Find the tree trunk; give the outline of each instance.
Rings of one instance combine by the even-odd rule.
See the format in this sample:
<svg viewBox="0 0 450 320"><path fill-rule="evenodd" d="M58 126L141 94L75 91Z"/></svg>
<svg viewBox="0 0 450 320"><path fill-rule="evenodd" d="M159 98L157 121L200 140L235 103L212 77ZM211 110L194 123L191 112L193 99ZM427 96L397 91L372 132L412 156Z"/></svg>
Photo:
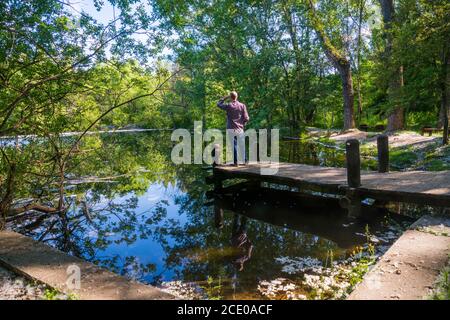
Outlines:
<svg viewBox="0 0 450 320"><path fill-rule="evenodd" d="M403 85L403 66L395 67L396 70L390 79L388 92L389 98L395 105L394 110L389 114L388 118L387 131L393 131L403 129L405 124L404 109L401 105L398 105L399 95L401 88ZM386 38L385 59L388 63L392 61L392 48L393 40L391 31L394 20L394 16L395 10L393 0L379 0L381 7L384 25L385 34Z"/></svg>
<svg viewBox="0 0 450 320"><path fill-rule="evenodd" d="M14 197L14 190L16 170L16 165L13 161L13 163L9 163L10 168L9 169L5 184L6 186L5 191L0 200L0 231L3 229L6 218L7 215ZM6 159L8 162L10 160Z"/></svg>
<svg viewBox="0 0 450 320"><path fill-rule="evenodd" d="M404 107L398 106L396 100L400 98L399 96L401 88L403 85L403 68L401 65L398 70L398 76L393 79L390 84L390 97L397 105L394 110L388 115L387 131L394 131L404 129L405 117L405 112Z"/></svg>
<svg viewBox="0 0 450 320"><path fill-rule="evenodd" d="M361 81L361 54L362 36L362 32L361 34L362 28L363 14L364 12L365 0L361 0L359 3L358 29L357 52L357 59L356 63L357 75L357 88L358 116L358 120L361 125L362 113L362 104Z"/></svg>
<svg viewBox="0 0 450 320"><path fill-rule="evenodd" d="M283 16L291 42L292 47L294 52L295 60L295 75L293 80L293 84L291 88L290 96L295 100L290 102L293 104L292 113L293 111L293 122L292 126L293 134L295 135L299 133L300 125L300 118L298 109L301 108L300 99L300 87L301 65L301 52L298 41L297 36L297 30L294 24L292 9L287 2L283 2Z"/></svg>
<svg viewBox="0 0 450 320"><path fill-rule="evenodd" d="M450 50L444 50L444 53L443 80L442 100L441 104L444 110L443 127L443 144L445 145L449 144L449 128L450 106Z"/></svg>
<svg viewBox="0 0 450 320"><path fill-rule="evenodd" d="M355 127L354 112L354 96L352 76L351 70L350 63L339 66L339 70L342 82L343 89L344 111L344 131Z"/></svg>
<svg viewBox="0 0 450 320"><path fill-rule="evenodd" d="M400 130L404 128L404 118L405 120L404 113L404 109L400 107L397 107L393 112L389 114L388 119L387 127L387 131L395 131Z"/></svg>
<svg viewBox="0 0 450 320"><path fill-rule="evenodd" d="M444 93L445 89L443 88L441 92L441 102L439 112L437 127L438 129L442 129L444 125L445 119L445 111L446 109Z"/></svg>
<svg viewBox="0 0 450 320"><path fill-rule="evenodd" d="M310 18L313 26L318 36L322 43L326 55L338 71L341 77L343 89L344 111L344 130L355 128L354 111L354 97L352 76L350 63L346 56L340 52L337 48L335 48L328 37L325 32L323 23L318 18L316 15L313 0L308 1L310 12Z"/></svg>

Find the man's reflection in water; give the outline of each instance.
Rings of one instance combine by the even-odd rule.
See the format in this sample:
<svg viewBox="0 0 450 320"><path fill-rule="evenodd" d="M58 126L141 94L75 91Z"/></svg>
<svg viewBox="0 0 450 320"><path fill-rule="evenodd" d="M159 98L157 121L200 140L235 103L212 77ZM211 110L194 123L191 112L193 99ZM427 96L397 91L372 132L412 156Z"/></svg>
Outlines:
<svg viewBox="0 0 450 320"><path fill-rule="evenodd" d="M237 249L237 253L234 258L233 263L238 271L242 271L244 267L244 263L251 258L252 251L253 249L253 245L246 233L247 217L238 214L234 214L233 219L232 231L231 238L231 246ZM221 229L224 227L224 215L223 210L218 204L214 204L214 224L216 228Z"/></svg>
<svg viewBox="0 0 450 320"><path fill-rule="evenodd" d="M238 273L244 269L244 263L251 258L253 247L252 243L249 239L246 232L247 217L241 216L234 213L233 220L231 239L231 247L236 248L237 253L233 257L234 272L231 277L231 287L235 294L237 289L239 286ZM214 224L216 228L221 229L224 227L224 213L222 208L215 202L214 209Z"/></svg>
<svg viewBox="0 0 450 320"><path fill-rule="evenodd" d="M223 210L219 205L215 204L214 207L214 214L215 212L214 219L214 224L216 228L221 229L223 228L224 224Z"/></svg>
<svg viewBox="0 0 450 320"><path fill-rule="evenodd" d="M238 254L237 258L233 262L233 263L239 271L242 271L244 267L244 263L251 258L252 250L253 250L253 246L250 240L247 235L246 231L247 217L241 216L235 213L233 220L233 225L231 241L232 246L238 249Z"/></svg>

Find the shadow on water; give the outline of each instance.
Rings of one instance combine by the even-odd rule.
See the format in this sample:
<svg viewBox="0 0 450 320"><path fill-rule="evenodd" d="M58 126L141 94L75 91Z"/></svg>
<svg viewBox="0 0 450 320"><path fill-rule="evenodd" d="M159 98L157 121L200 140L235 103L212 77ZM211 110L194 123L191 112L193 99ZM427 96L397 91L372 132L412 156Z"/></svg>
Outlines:
<svg viewBox="0 0 450 320"><path fill-rule="evenodd" d="M336 199L332 199L247 185L241 188L230 188L219 194L213 194L204 181L208 173L198 165L174 165L170 159L171 146L170 135L158 133L134 134L122 134L89 136L79 148L87 151L78 153L71 170L67 173L66 196L71 205L66 213L52 216L33 211L10 224L14 229L59 249L97 264L122 275L158 286L178 280L209 292L208 285L220 283L220 291L212 294L227 299L250 298L262 298L257 289L259 281L291 276L284 271L279 257L316 259L325 264L331 251L335 261L345 259L353 248L366 240L364 233L366 225L374 232L388 228L386 214L401 221L401 217L375 207L364 206L366 220L349 220ZM282 160L333 166L339 166L342 159L340 152L299 142L281 143ZM82 182L85 177L109 177L95 182Z"/></svg>
<svg viewBox="0 0 450 320"><path fill-rule="evenodd" d="M247 187L243 185L241 190L223 191L214 195L214 206L216 220L220 220L223 210L229 210L249 218L268 223L280 227L315 235L334 242L341 248L349 249L366 242L365 230L367 225L372 232L381 231L385 226L385 219L388 214L391 219L402 221L406 218L400 215L391 213L387 209L363 204L363 217L357 219L349 218L346 210L342 209L337 198L332 198L266 188ZM221 223L216 223L219 227Z"/></svg>

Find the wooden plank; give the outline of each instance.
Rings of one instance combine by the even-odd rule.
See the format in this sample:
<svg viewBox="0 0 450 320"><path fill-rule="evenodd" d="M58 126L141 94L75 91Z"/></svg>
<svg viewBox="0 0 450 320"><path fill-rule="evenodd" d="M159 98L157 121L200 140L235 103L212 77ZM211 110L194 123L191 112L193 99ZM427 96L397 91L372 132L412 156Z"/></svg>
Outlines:
<svg viewBox="0 0 450 320"><path fill-rule="evenodd" d="M245 166L234 167L234 166L216 166L213 171L214 175L219 175L221 179L249 179L258 180L271 183L280 184L303 188L316 191L330 193L343 193L338 187L346 183L346 171L339 168L331 168L319 167L296 164L295 165L283 163L279 163L278 168L278 173L275 175L261 175L261 168L266 168L273 167L275 164L269 164L259 163L257 164L249 164Z"/></svg>
<svg viewBox="0 0 450 320"><path fill-rule="evenodd" d="M377 199L443 206L450 206L450 171L431 172L423 171L392 172L382 173L367 171L361 171L361 187L356 190L361 195ZM346 168L321 167L301 164L279 163L253 163L246 166L235 167L231 166L219 166L214 169L215 173L221 175L222 179L238 178L258 180L301 187L324 192L343 194L348 189L346 172ZM278 166L278 172L274 175L261 175L261 169Z"/></svg>

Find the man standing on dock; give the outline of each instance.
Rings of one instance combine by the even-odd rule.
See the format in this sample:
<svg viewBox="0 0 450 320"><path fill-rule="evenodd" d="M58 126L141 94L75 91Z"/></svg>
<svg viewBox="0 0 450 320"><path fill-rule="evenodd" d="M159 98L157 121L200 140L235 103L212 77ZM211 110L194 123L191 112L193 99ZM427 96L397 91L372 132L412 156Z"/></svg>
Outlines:
<svg viewBox="0 0 450 320"><path fill-rule="evenodd" d="M235 165L246 162L245 147L245 139L244 128L249 119L247 110L246 105L242 103L237 100L238 96L237 91L233 91L227 96L221 98L217 104L218 107L226 111L227 115L227 132L228 136L232 139L233 143L233 161ZM229 98L231 100L229 103L225 103L225 100Z"/></svg>

